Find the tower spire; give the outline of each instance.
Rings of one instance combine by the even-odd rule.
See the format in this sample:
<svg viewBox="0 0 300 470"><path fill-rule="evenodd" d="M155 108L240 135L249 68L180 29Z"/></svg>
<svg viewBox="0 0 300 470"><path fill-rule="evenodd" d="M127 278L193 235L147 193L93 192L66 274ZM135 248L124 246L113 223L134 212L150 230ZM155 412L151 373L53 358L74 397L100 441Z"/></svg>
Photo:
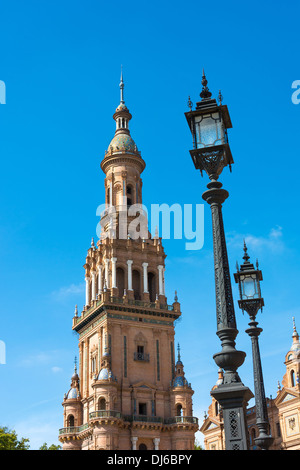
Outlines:
<svg viewBox="0 0 300 470"><path fill-rule="evenodd" d="M180 345L178 342L178 348L177 346L178 354L178 361L179 363L181 359L180 352Z"/></svg>
<svg viewBox="0 0 300 470"><path fill-rule="evenodd" d="M124 88L123 73L123 69L121 64L121 75L119 87L120 87L120 103L123 104L125 103L124 98Z"/></svg>

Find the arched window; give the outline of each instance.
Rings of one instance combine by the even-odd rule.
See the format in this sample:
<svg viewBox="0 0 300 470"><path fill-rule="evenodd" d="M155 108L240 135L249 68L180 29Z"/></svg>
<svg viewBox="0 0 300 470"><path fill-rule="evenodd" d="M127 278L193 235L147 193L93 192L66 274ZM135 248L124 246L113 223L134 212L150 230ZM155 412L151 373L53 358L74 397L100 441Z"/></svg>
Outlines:
<svg viewBox="0 0 300 470"><path fill-rule="evenodd" d="M176 407L176 416L182 416L182 405L180 404L179 403Z"/></svg>
<svg viewBox="0 0 300 470"><path fill-rule="evenodd" d="M134 296L135 300L139 300L141 299L140 288L140 275L139 271L135 270L133 270L132 275L132 285L134 293Z"/></svg>
<svg viewBox="0 0 300 470"><path fill-rule="evenodd" d="M147 446L146 445L142 443L142 444L139 445L139 450L147 450Z"/></svg>
<svg viewBox="0 0 300 470"><path fill-rule="evenodd" d="M130 207L132 205L133 201L132 187L129 185L128 184L126 189L127 199L127 207Z"/></svg>
<svg viewBox="0 0 300 470"><path fill-rule="evenodd" d="M215 405L215 415L217 416L219 413L219 404L216 400Z"/></svg>
<svg viewBox="0 0 300 470"><path fill-rule="evenodd" d="M148 272L148 289L150 297L150 302L155 302L156 296L156 281L155 274L151 272Z"/></svg>
<svg viewBox="0 0 300 470"><path fill-rule="evenodd" d="M294 370L291 370L290 376L291 382L291 386L294 387L295 385L295 377Z"/></svg>
<svg viewBox="0 0 300 470"><path fill-rule="evenodd" d="M106 400L104 398L100 398L98 402L98 410L106 410Z"/></svg>
<svg viewBox="0 0 300 470"><path fill-rule="evenodd" d="M124 295L125 283L125 275L124 270L120 267L118 267L116 271L116 275L117 285L118 289L119 297L121 297Z"/></svg>
<svg viewBox="0 0 300 470"><path fill-rule="evenodd" d="M67 427L74 427L74 417L73 415L69 415L67 421Z"/></svg>

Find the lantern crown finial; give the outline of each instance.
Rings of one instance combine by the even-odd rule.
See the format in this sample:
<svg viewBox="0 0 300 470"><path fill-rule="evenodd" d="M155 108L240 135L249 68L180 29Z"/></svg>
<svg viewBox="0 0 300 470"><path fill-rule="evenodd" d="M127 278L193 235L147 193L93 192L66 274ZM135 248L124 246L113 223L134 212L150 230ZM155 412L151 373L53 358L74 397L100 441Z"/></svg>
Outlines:
<svg viewBox="0 0 300 470"><path fill-rule="evenodd" d="M201 92L200 94L200 98L201 96L202 100L210 99L212 95L212 94L209 90L207 86L208 81L207 80L204 69L203 68L202 83L202 87L203 87Z"/></svg>
<svg viewBox="0 0 300 470"><path fill-rule="evenodd" d="M246 264L248 264L249 262L250 256L249 258L247 246L245 240L244 241L244 246L243 251L244 249L244 254L243 258L244 260L244 264L248 263Z"/></svg>

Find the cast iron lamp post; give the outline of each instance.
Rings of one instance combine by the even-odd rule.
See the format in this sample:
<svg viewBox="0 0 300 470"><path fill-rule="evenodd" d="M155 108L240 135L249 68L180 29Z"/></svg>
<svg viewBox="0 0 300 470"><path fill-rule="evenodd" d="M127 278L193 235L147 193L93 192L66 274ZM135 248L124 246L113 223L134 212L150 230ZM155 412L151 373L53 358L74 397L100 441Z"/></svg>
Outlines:
<svg viewBox="0 0 300 470"><path fill-rule="evenodd" d="M238 368L243 364L246 354L235 349L235 340L238 333L235 315L227 251L222 214L222 204L229 195L227 191L222 188L222 184L217 180L223 169L228 164L230 168L233 161L227 137L227 129L232 127L227 106L222 105L221 92L219 96L219 106L207 87L207 81L203 70L201 101L196 104L196 109L192 111L192 104L189 98L189 110L185 115L193 137L193 148L190 152L196 169L199 169L202 175L203 170L208 174L210 181L207 186L208 190L203 193L202 198L210 204L212 216L215 280L217 327L217 334L221 341L222 350L213 356L215 363L225 371L223 383L210 393L219 402L223 413L226 450L247 450L249 446L249 439L246 421L246 406L253 395L249 388L244 386L237 372Z"/></svg>
<svg viewBox="0 0 300 470"><path fill-rule="evenodd" d="M256 316L258 312L264 305L264 300L261 296L260 282L262 279L262 272L258 268L258 261L255 269L253 264L249 262L249 258L245 241L244 243L244 263L239 267L237 262L237 273L234 274L235 280L239 285L240 300L238 301L240 309L247 312L250 318L249 327L245 332L250 336L252 344L253 365L253 369L255 393L256 419L256 424L259 430L259 436L253 441L263 450L267 450L274 440L269 433L269 424L263 377L258 338L260 334L263 330L257 326Z"/></svg>

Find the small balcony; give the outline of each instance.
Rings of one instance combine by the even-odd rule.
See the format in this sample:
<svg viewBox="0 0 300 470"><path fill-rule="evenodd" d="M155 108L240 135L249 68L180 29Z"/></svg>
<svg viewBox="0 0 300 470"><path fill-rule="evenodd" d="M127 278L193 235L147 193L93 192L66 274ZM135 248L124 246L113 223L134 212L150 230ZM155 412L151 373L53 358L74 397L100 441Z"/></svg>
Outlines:
<svg viewBox="0 0 300 470"><path fill-rule="evenodd" d="M149 354L148 354L141 352L134 352L134 361L148 362L150 361L150 357Z"/></svg>
<svg viewBox="0 0 300 470"><path fill-rule="evenodd" d="M89 419L93 419L106 418L110 419L112 418L121 419L122 417L122 413L114 410L98 410L90 413L89 414Z"/></svg>
<svg viewBox="0 0 300 470"><path fill-rule="evenodd" d="M174 416L176 417L169 418L165 420L165 424L170 424L168 425L177 424L193 424L198 425L198 418L194 417L182 416Z"/></svg>
<svg viewBox="0 0 300 470"><path fill-rule="evenodd" d="M80 426L77 426L67 427L59 429L59 435L72 434L77 434L89 428L89 424L87 423Z"/></svg>

